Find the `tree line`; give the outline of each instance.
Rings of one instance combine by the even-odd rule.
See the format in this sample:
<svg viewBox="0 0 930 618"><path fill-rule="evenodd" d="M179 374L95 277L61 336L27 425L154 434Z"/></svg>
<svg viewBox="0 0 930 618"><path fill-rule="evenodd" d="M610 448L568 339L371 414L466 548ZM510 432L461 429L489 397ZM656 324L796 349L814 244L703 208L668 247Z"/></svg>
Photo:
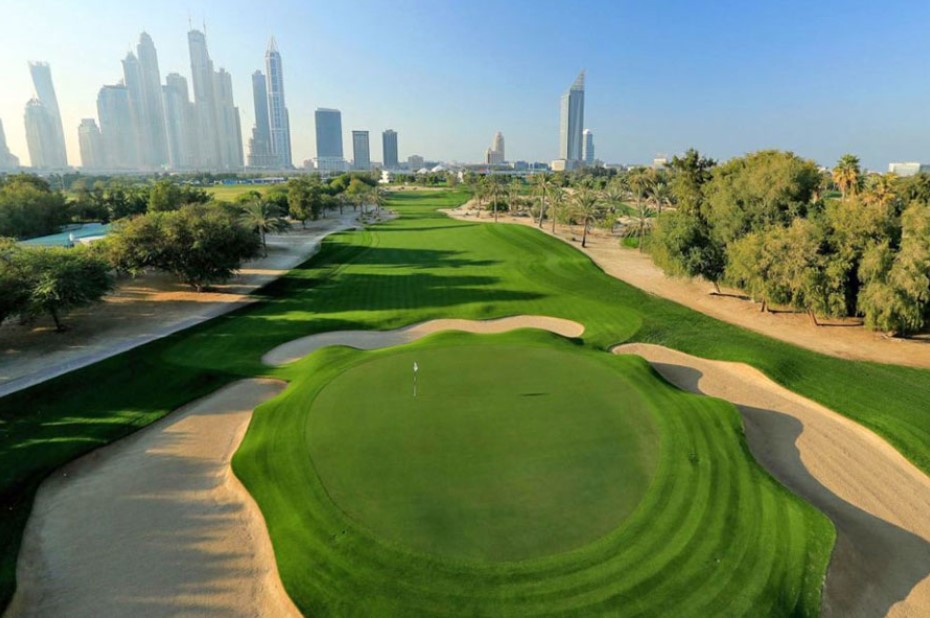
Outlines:
<svg viewBox="0 0 930 618"><path fill-rule="evenodd" d="M64 329L62 318L69 310L96 302L113 289L115 279L122 275L135 276L151 269L170 273L179 281L199 291L232 278L245 261L267 253L267 235L289 230L293 222L315 220L332 210L381 208L386 197L373 178L347 175L324 181L317 176L298 176L263 193L247 190L232 203L214 200L204 190L162 179L145 186L130 186L120 181L98 184L82 196L83 187L75 187L73 200L69 202L45 181L33 176L20 175L7 178L0 187L0 224L7 223L25 236L41 229L38 224L25 225L32 219L40 218L44 230L53 232L69 220L68 209L78 202L100 214L104 209L115 219L107 237L92 244L70 248L23 246L11 238L0 238L0 322L14 318L27 323L46 313L52 318L58 330ZM18 209L2 209L4 203L18 204ZM13 229L0 227L10 237Z"/></svg>

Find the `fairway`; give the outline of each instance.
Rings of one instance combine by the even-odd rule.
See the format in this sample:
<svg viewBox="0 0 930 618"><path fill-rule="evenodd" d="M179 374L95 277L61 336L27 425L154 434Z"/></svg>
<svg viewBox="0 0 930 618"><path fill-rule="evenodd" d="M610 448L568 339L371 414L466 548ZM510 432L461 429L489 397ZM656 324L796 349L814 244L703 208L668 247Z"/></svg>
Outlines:
<svg viewBox="0 0 930 618"><path fill-rule="evenodd" d="M519 560L565 551L590 542L614 529L638 505L654 473L657 433L645 402L612 363L586 355L542 347L470 344L382 354L355 365L330 382L314 400L307 417L308 452L330 497L347 515L379 536L425 553L464 559L496 561ZM420 366L417 398L410 392L413 362Z"/></svg>

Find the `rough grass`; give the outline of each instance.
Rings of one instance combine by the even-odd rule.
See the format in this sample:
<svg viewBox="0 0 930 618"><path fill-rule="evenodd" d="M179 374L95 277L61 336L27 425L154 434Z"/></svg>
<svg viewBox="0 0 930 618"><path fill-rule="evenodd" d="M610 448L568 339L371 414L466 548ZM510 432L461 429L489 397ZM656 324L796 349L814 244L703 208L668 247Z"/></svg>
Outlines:
<svg viewBox="0 0 930 618"><path fill-rule="evenodd" d="M262 353L296 337L334 329L391 328L440 317L487 318L518 314L547 314L585 323L584 346L600 350L627 340L662 344L708 358L748 362L777 381L875 429L927 472L930 468L930 371L842 360L810 352L732 326L645 293L605 275L582 254L566 244L524 226L455 221L435 210L460 204L468 197L461 193L414 192L394 195L391 204L403 217L365 231L349 232L329 237L316 257L261 291L265 301L1 400L0 402L0 538L0 605L4 604L13 590L16 551L35 489L44 477L71 459L144 426L182 404L238 378L265 374L295 380L297 368L271 370L260 363ZM803 613L814 613L818 601L812 588L798 589L771 583L785 605ZM809 578L820 581L826 549L812 552L806 566ZM721 586L735 575L728 569L715 572ZM625 598L633 607L646 588L641 587ZM661 574L655 572L653 593L661 594Z"/></svg>

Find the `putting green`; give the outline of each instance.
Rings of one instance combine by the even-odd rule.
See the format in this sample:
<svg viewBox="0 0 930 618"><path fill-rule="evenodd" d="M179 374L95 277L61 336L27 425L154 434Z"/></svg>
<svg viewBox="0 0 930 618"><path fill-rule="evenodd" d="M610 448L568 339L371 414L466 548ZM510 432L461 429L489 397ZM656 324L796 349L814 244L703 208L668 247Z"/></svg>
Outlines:
<svg viewBox="0 0 930 618"><path fill-rule="evenodd" d="M579 547L614 530L640 502L653 476L658 439L652 416L636 389L609 360L551 347L503 345L457 345L383 354L351 367L323 388L307 414L307 437L311 459L330 498L351 518L385 540L438 556L483 561L508 561L539 557ZM417 398L412 395L412 363L419 363Z"/></svg>

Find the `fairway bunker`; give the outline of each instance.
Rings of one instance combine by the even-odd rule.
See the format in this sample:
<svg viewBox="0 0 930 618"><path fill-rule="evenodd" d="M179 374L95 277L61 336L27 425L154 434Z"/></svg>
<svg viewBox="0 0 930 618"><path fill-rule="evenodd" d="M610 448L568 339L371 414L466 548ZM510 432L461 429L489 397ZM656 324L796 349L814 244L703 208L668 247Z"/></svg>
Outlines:
<svg viewBox="0 0 930 618"><path fill-rule="evenodd" d="M615 529L638 504L652 479L657 436L650 414L633 386L600 358L544 347L501 344L444 346L382 354L354 365L326 385L314 400L307 418L308 451L329 496L346 514L378 536L428 554L479 561L513 561L559 553L586 544ZM412 363L419 364L417 397L410 391Z"/></svg>

